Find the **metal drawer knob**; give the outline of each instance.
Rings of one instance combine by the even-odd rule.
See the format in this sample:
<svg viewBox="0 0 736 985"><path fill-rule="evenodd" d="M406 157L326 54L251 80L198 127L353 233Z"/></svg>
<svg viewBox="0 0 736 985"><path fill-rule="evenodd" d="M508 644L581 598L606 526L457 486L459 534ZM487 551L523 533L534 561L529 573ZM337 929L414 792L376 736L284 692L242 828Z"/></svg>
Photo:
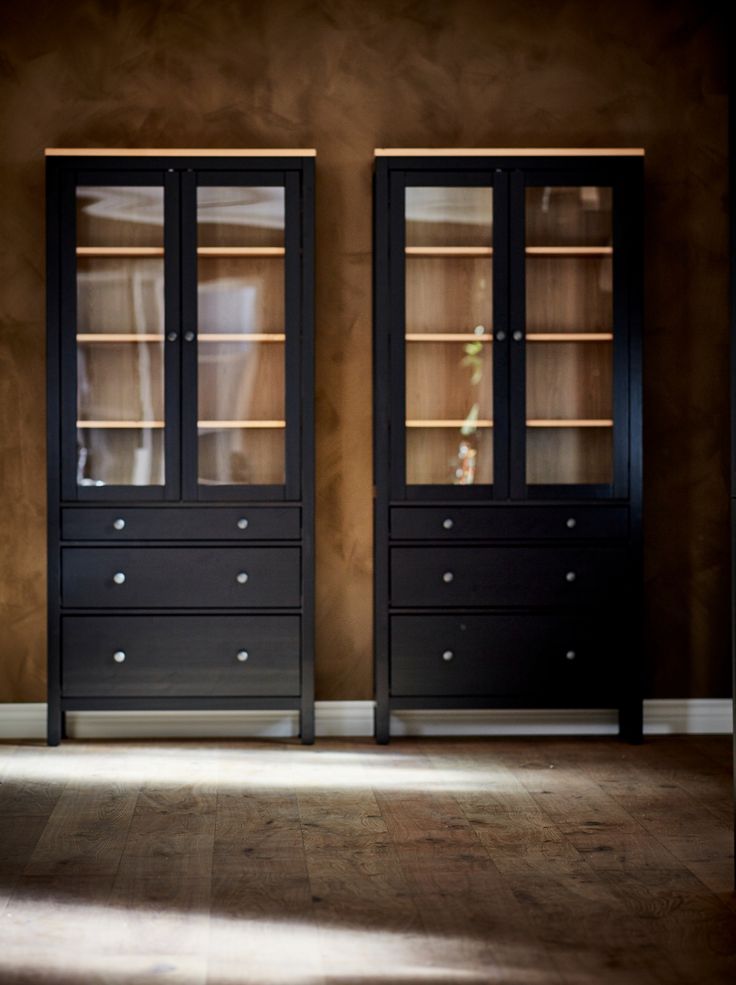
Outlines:
<svg viewBox="0 0 736 985"><path fill-rule="evenodd" d="M565 577L567 582L570 583L574 582L576 579L576 574L574 571L570 571L566 573Z"/></svg>
<svg viewBox="0 0 736 985"><path fill-rule="evenodd" d="M119 531L124 529L126 525L125 519L121 518L116 518L113 522L114 529Z"/></svg>
<svg viewBox="0 0 736 985"><path fill-rule="evenodd" d="M247 529L249 525L248 519L243 517L238 519L237 524L238 529L243 530Z"/></svg>
<svg viewBox="0 0 736 985"><path fill-rule="evenodd" d="M514 331L512 336L514 341L520 342L523 338L523 334L521 331L517 330L515 331Z"/></svg>
<svg viewBox="0 0 736 985"><path fill-rule="evenodd" d="M454 652L450 649L443 651L442 656L443 661L448 662L452 661L454 658Z"/></svg>
<svg viewBox="0 0 736 985"><path fill-rule="evenodd" d="M245 584L248 580L248 574L245 572L239 572L236 577L236 581L240 584Z"/></svg>
<svg viewBox="0 0 736 985"><path fill-rule="evenodd" d="M498 332L497 330L495 337L497 341L501 342L505 340L506 339L506 335L505 331L501 330L499 330Z"/></svg>
<svg viewBox="0 0 736 985"><path fill-rule="evenodd" d="M172 331L167 334L167 338L169 342L174 342L178 339L178 335L177 333Z"/></svg>
<svg viewBox="0 0 736 985"><path fill-rule="evenodd" d="M576 527L577 522L575 518L571 517L566 520L566 526L568 529L572 529Z"/></svg>
<svg viewBox="0 0 736 985"><path fill-rule="evenodd" d="M449 584L454 580L454 574L450 571L445 571L442 576L443 582Z"/></svg>
<svg viewBox="0 0 736 985"><path fill-rule="evenodd" d="M190 342L194 341L195 336L194 332L190 331L186 331L184 335L185 341Z"/></svg>
<svg viewBox="0 0 736 985"><path fill-rule="evenodd" d="M443 528L446 530L451 530L454 526L454 521L450 518L445 518L442 523Z"/></svg>
<svg viewBox="0 0 736 985"><path fill-rule="evenodd" d="M113 576L113 582L118 585L124 584L126 580L126 576L124 572L116 572Z"/></svg>
<svg viewBox="0 0 736 985"><path fill-rule="evenodd" d="M247 650L241 650L236 654L238 662L245 662L248 660L249 654Z"/></svg>
<svg viewBox="0 0 736 985"><path fill-rule="evenodd" d="M126 658L126 654L123 650L118 650L113 653L113 660L117 663L123 663Z"/></svg>
<svg viewBox="0 0 736 985"><path fill-rule="evenodd" d="M565 655L565 656L568 661L572 661L575 660L576 656L576 652L573 650L568 650Z"/></svg>

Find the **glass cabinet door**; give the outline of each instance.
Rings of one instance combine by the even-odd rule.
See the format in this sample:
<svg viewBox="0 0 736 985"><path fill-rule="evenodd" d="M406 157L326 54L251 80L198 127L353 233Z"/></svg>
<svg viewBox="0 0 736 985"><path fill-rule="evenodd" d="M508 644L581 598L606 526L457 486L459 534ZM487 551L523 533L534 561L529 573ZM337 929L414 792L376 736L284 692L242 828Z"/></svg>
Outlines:
<svg viewBox="0 0 736 985"><path fill-rule="evenodd" d="M525 477L530 492L551 486L612 488L614 479L614 355L615 348L613 190L609 185L555 185L526 186L524 206L525 338Z"/></svg>
<svg viewBox="0 0 736 985"><path fill-rule="evenodd" d="M165 298L164 187L136 184L134 178L127 184L79 183L75 189L75 242L73 247L75 287L66 310L73 313L74 347L76 354L76 391L67 403L76 423L76 449L69 447L68 467L74 455L77 494L105 495L104 488L156 487L162 497L167 473L164 351L166 326Z"/></svg>
<svg viewBox="0 0 736 985"><path fill-rule="evenodd" d="M196 481L200 498L246 487L271 491L287 482L287 410L286 405L287 321L286 286L287 279L286 190L285 184L242 184L242 174L238 184L216 183L217 176L200 179L196 188Z"/></svg>
<svg viewBox="0 0 736 985"><path fill-rule="evenodd" d="M406 486L437 487L489 486L494 482L493 341L493 233L494 191L491 186L443 185L441 174L436 185L408 186L405 190L404 252L405 478Z"/></svg>

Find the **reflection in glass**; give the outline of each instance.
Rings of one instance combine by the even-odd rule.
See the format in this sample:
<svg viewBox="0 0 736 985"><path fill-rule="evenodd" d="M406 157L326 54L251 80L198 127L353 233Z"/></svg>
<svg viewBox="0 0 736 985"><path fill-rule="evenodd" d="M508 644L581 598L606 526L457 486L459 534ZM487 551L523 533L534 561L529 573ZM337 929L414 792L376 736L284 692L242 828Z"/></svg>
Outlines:
<svg viewBox="0 0 736 985"><path fill-rule="evenodd" d="M284 463L285 459L284 428L222 428L213 423L212 427L199 427L198 443L199 483L209 485L229 484L244 485L282 485L285 480Z"/></svg>
<svg viewBox="0 0 736 985"><path fill-rule="evenodd" d="M77 428L77 484L83 486L121 485L144 486L164 485L164 462L163 429L141 428Z"/></svg>
<svg viewBox="0 0 736 985"><path fill-rule="evenodd" d="M546 342L527 345L527 417L533 419L589 419L596 420L613 418L613 400L612 343Z"/></svg>
<svg viewBox="0 0 736 985"><path fill-rule="evenodd" d="M77 333L99 333L164 334L164 268L162 259L109 257L103 258L80 258L77 262Z"/></svg>
<svg viewBox="0 0 736 985"><path fill-rule="evenodd" d="M406 189L405 327L406 335L406 479L409 484L467 485L492 482L492 278L493 190L489 187L410 187Z"/></svg>
<svg viewBox="0 0 736 985"><path fill-rule="evenodd" d="M197 191L198 246L284 247L285 222L285 187L230 186L216 187L200 186Z"/></svg>
<svg viewBox="0 0 736 985"><path fill-rule="evenodd" d="M527 483L532 484L611 484L613 474L613 434L611 428L569 428L527 428L527 451L526 455Z"/></svg>
<svg viewBox="0 0 736 985"><path fill-rule="evenodd" d="M284 263L282 258L234 257L200 257L198 261L198 323L200 333L284 333Z"/></svg>
<svg viewBox="0 0 736 985"><path fill-rule="evenodd" d="M164 187L90 186L81 186L77 188L76 205L77 245L81 247L151 247L163 248L164 242L163 222L164 212Z"/></svg>
<svg viewBox="0 0 736 985"><path fill-rule="evenodd" d="M163 382L163 342L148 343L97 343L79 342L77 350L77 375L78 421L130 422L135 421L163 421L164 413Z"/></svg>
<svg viewBox="0 0 736 985"><path fill-rule="evenodd" d="M492 199L493 191L491 187L406 187L406 247L437 246L477 246L490 247L492 243Z"/></svg>
<svg viewBox="0 0 736 985"><path fill-rule="evenodd" d="M608 187L578 186L542 186L526 188L526 246L612 246L612 189Z"/></svg>

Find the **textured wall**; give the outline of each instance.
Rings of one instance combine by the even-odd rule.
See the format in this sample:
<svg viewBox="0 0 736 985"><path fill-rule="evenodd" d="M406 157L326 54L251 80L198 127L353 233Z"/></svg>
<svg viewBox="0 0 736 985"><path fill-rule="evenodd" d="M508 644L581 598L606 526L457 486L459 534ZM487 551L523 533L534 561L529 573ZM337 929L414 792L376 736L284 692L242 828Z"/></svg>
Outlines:
<svg viewBox="0 0 736 985"><path fill-rule="evenodd" d="M317 147L318 151L317 319L318 577L318 697L361 699L371 695L371 165L374 146L644 146L647 150L646 482L648 634L654 696L714 696L728 693L727 339L725 30L712 15L715 4L645 0L418 0L63 0L0 0L0 386L2 497L0 514L0 701L44 699L44 537L43 148L47 146Z"/></svg>

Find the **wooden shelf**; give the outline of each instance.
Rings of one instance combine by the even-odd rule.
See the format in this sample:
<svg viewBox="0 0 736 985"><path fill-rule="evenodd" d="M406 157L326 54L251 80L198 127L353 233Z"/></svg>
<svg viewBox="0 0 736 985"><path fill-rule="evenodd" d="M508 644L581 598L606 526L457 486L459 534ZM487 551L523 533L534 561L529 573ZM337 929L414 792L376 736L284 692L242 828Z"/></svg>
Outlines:
<svg viewBox="0 0 736 985"><path fill-rule="evenodd" d="M611 256L613 253L613 247L607 246L526 246L525 253L529 256L568 256L572 257L595 256Z"/></svg>
<svg viewBox="0 0 736 985"><path fill-rule="evenodd" d="M406 420L406 428L461 428L467 424L475 428L489 428L493 427L493 421L486 419L482 419L471 422L466 422L466 420L438 420L431 419L427 420Z"/></svg>
<svg viewBox="0 0 736 985"><path fill-rule="evenodd" d="M164 257L164 247L90 247L78 246L76 249L76 255L80 257Z"/></svg>
<svg viewBox="0 0 736 985"><path fill-rule="evenodd" d="M77 421L77 429L159 429L165 427L165 422L161 421Z"/></svg>
<svg viewBox="0 0 736 985"><path fill-rule="evenodd" d="M197 248L197 255L201 257L281 257L285 256L285 247L247 247L249 246L233 247L206 246Z"/></svg>
<svg viewBox="0 0 736 985"><path fill-rule="evenodd" d="M529 333L525 336L526 342L607 342L613 340L613 333Z"/></svg>
<svg viewBox="0 0 736 985"><path fill-rule="evenodd" d="M140 343L163 342L164 338L164 334L130 333L84 333L76 335L76 341L80 343L114 343L127 342Z"/></svg>
<svg viewBox="0 0 736 985"><path fill-rule="evenodd" d="M532 428L609 428L613 426L613 420L608 419L530 419L526 421L526 426Z"/></svg>
<svg viewBox="0 0 736 985"><path fill-rule="evenodd" d="M285 333L203 333L199 332L197 336L197 340L203 342L270 342L275 343L284 342L286 338Z"/></svg>
<svg viewBox="0 0 736 985"><path fill-rule="evenodd" d="M286 424L285 420L239 420L235 421L231 420L201 420L197 422L198 428L224 429L227 428L247 428L276 429L285 428Z"/></svg>
<svg viewBox="0 0 736 985"><path fill-rule="evenodd" d="M407 333L404 339L408 342L472 342L476 341L485 342L490 342L494 339L491 334L485 333L481 335L477 335L472 333Z"/></svg>
<svg viewBox="0 0 736 985"><path fill-rule="evenodd" d="M408 256L437 257L480 257L493 255L493 248L482 246L407 246L404 253Z"/></svg>

